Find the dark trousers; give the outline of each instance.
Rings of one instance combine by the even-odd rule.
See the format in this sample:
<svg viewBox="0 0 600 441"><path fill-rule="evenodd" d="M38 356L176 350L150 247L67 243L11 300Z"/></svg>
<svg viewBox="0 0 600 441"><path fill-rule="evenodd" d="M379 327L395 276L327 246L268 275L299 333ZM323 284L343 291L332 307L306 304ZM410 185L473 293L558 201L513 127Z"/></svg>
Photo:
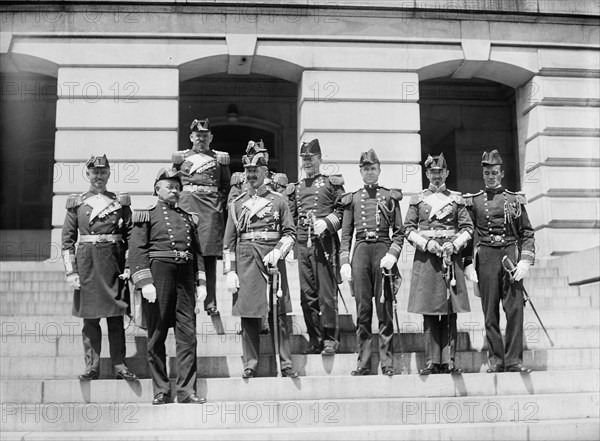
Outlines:
<svg viewBox="0 0 600 441"><path fill-rule="evenodd" d="M99 318L93 319L88 319L84 318L82 332L86 371L92 370L100 373L100 358L102 339L102 335ZM125 356L126 352L125 341L125 333L123 323L123 316L107 317L109 346L110 356L115 374L125 367Z"/></svg>
<svg viewBox="0 0 600 441"><path fill-rule="evenodd" d="M516 253L514 245L504 247L491 247L481 246L477 255L477 270L483 311L485 320L486 338L490 363L490 367L507 367L521 364L523 356L523 293L513 285L509 284L505 277L505 273L502 267L502 259L506 254L513 260ZM505 346L503 342L500 327L500 315L499 306L501 300L507 323L506 327Z"/></svg>
<svg viewBox="0 0 600 441"><path fill-rule="evenodd" d="M448 315L424 315L425 354L426 360L425 364L447 364L455 360L457 329L457 313ZM448 342L448 317L450 317L450 342Z"/></svg>
<svg viewBox="0 0 600 441"><path fill-rule="evenodd" d="M301 244L297 245L299 255L298 260L299 276L301 291L301 305L311 345L316 346L322 345L325 340L336 341L337 304L336 289L334 281L327 268L326 256L314 242L311 247ZM322 239L327 250L331 249L332 237Z"/></svg>
<svg viewBox="0 0 600 441"><path fill-rule="evenodd" d="M241 317L243 359L244 369L250 369L257 370L260 353L260 337L259 333L262 326L262 318L251 318ZM289 330L287 324L286 315L278 315L279 341L279 348L278 348L281 366L282 370L292 366L290 345L289 338ZM272 328L270 332L276 332Z"/></svg>
<svg viewBox="0 0 600 441"><path fill-rule="evenodd" d="M148 360L155 395L161 392L169 394L170 390L169 379L167 374L165 341L170 327L174 327L176 344L177 394L179 400L185 399L195 391L197 374L195 320L195 292L194 269L192 263L178 264L173 261L169 262L153 260L151 264L151 270L158 297L154 303L149 303L144 298L144 306L147 312L148 322Z"/></svg>
<svg viewBox="0 0 600 441"><path fill-rule="evenodd" d="M205 269L206 279L207 295L204 301L204 306L205 312L211 308L217 308L216 289L216 268L217 256L203 256Z"/></svg>
<svg viewBox="0 0 600 441"><path fill-rule="evenodd" d="M360 242L355 248L352 261L352 280L357 308L357 333L358 355L357 368L371 368L373 299L375 300L376 310L379 323L379 352L381 368L393 367L392 343L394 330L393 325L393 317L392 300L388 294L388 298L381 302L382 284L382 277L380 262L389 249L389 245L382 242Z"/></svg>

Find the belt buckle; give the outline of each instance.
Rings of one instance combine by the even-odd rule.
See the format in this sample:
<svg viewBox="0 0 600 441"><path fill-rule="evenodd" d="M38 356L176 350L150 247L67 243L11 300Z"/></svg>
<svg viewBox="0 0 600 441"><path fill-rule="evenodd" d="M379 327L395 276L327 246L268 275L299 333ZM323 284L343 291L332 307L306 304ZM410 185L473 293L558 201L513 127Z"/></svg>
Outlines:
<svg viewBox="0 0 600 441"><path fill-rule="evenodd" d="M443 236L444 231L440 229L435 229L434 232L434 237L437 238L442 238Z"/></svg>
<svg viewBox="0 0 600 441"><path fill-rule="evenodd" d="M367 231L366 234L366 240L369 241L376 241L377 237L375 232L373 231Z"/></svg>
<svg viewBox="0 0 600 441"><path fill-rule="evenodd" d="M108 235L106 234L99 234L97 239L96 242L105 243L103 242L108 242Z"/></svg>
<svg viewBox="0 0 600 441"><path fill-rule="evenodd" d="M503 242L504 240L501 235L496 235L492 237L492 240L496 242Z"/></svg>

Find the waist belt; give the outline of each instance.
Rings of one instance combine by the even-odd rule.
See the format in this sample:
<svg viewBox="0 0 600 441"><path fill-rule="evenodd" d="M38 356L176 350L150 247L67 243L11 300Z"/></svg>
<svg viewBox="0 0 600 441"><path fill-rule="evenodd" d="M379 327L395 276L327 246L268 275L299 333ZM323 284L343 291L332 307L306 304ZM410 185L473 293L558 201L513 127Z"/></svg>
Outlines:
<svg viewBox="0 0 600 441"><path fill-rule="evenodd" d="M517 238L512 236L493 235L486 237L480 238L480 243L486 245L486 244L497 245L510 245L517 241Z"/></svg>
<svg viewBox="0 0 600 441"><path fill-rule="evenodd" d="M379 232L371 231L365 231L356 234L356 239L359 240L363 240L375 242L381 239L382 241L385 240L389 240L389 237L384 234L380 236Z"/></svg>
<svg viewBox="0 0 600 441"><path fill-rule="evenodd" d="M268 232L255 231L251 232L243 233L240 236L240 240L249 240L253 241L260 240L279 239L281 238L281 234L277 232Z"/></svg>
<svg viewBox="0 0 600 441"><path fill-rule="evenodd" d="M122 240L122 234L100 234L96 235L79 235L79 243L101 243L110 242L114 243Z"/></svg>
<svg viewBox="0 0 600 441"><path fill-rule="evenodd" d="M199 185L192 184L188 184L183 186L183 191L196 192L196 191L201 192L217 192L219 187L215 186Z"/></svg>
<svg viewBox="0 0 600 441"><path fill-rule="evenodd" d="M173 258L176 260L182 259L183 260L193 260L193 254L187 251L180 251L172 250L170 251L149 251L149 258Z"/></svg>
<svg viewBox="0 0 600 441"><path fill-rule="evenodd" d="M418 231L418 235L419 233L422 237L431 238L444 238L453 237L453 236L458 233L454 230L433 229L435 230L424 230Z"/></svg>

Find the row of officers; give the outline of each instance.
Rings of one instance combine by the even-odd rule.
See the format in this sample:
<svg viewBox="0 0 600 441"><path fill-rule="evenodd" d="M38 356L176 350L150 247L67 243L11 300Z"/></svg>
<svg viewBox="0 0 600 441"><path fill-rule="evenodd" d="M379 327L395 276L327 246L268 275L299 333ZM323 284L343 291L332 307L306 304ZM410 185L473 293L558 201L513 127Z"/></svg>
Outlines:
<svg viewBox="0 0 600 441"><path fill-rule="evenodd" d="M507 283L508 276L517 281L523 279L534 261L534 233L526 211L524 194L504 189L502 160L497 150L483 153L481 164L485 189L466 195L445 188L449 172L443 155L429 156L424 164L429 186L412 196L404 221L400 210L401 190L378 185L381 165L374 149L361 153L359 167L364 186L353 192L345 192L342 176L320 174L322 154L318 139L302 144L300 155L306 178L290 184L284 174L268 172L268 152L262 143L250 141L242 160L245 172L229 174L229 154L211 149L213 136L207 119L192 121L190 133L191 148L173 154L173 168L161 169L153 185L158 201L149 208L131 211L130 195L106 190L111 168L105 155L92 157L86 164L90 188L86 193L69 195L62 237L67 280L74 289L73 315L83 318L83 342L86 368L80 380L99 379L101 342L100 318L107 318L111 359L115 377L130 381L138 379L125 364L125 341L123 319L128 310L128 289L130 280L141 291L148 332L148 361L154 388L154 405L171 401L165 344L169 327L176 333L176 403L203 403L206 399L196 396L196 344L195 315L203 310L210 315L218 315L216 292L216 258L222 254L227 288L233 295L233 315L241 317L244 378L257 376L260 334L268 316L282 376L296 378L299 374L293 370L286 313L292 312L284 258L296 246L301 292L301 305L310 341L304 354L334 355L339 349L338 283L348 280L356 300L358 357L354 376L370 374L372 349L371 323L374 306L379 323L379 357L382 374L394 375L392 348L396 294L400 279L396 265L406 238L415 248L407 312L423 314L426 362L419 374L462 373L455 361L458 313L470 311L465 279L474 283L482 301L489 357L489 372L529 372L523 365L523 294L518 285ZM500 301L507 318L505 342L500 331ZM518 264L509 275L501 261L506 256ZM279 280L280 289L273 288L273 280Z"/></svg>

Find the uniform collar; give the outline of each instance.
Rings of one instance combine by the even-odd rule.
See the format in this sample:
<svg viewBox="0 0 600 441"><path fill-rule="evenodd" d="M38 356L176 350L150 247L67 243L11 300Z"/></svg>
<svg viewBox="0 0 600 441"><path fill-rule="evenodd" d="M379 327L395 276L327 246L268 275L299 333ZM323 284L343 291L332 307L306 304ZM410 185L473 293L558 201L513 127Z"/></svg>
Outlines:
<svg viewBox="0 0 600 441"><path fill-rule="evenodd" d="M429 190L433 193L441 193L447 190L445 183L438 187L437 187L432 184L429 185L428 190Z"/></svg>
<svg viewBox="0 0 600 441"><path fill-rule="evenodd" d="M485 190L487 192L497 194L501 193L505 190L504 189L502 185L500 185L494 188L490 188L486 187Z"/></svg>
<svg viewBox="0 0 600 441"><path fill-rule="evenodd" d="M249 186L248 189L248 193L251 197L252 196L256 195L261 196L265 194L269 191L268 189L266 179L261 186L257 189L252 188L254 187Z"/></svg>
<svg viewBox="0 0 600 441"><path fill-rule="evenodd" d="M177 208L177 204L170 204L169 202L159 199L158 201L158 205L163 206L168 208L173 209Z"/></svg>
<svg viewBox="0 0 600 441"><path fill-rule="evenodd" d="M368 190L372 190L380 188L379 187L378 183L374 183L376 184L364 184L364 189Z"/></svg>

